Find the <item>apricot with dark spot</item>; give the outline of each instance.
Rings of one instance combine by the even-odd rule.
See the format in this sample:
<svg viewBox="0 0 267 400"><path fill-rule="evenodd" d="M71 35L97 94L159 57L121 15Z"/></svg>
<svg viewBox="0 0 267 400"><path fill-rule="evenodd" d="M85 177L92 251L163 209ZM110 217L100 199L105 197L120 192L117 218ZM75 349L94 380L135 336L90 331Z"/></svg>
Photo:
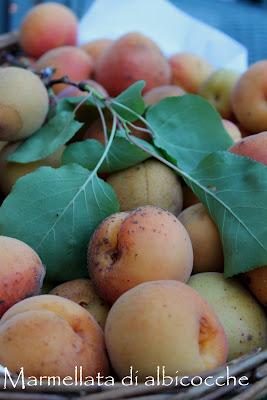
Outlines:
<svg viewBox="0 0 267 400"><path fill-rule="evenodd" d="M113 215L104 220L96 230L91 240L88 251L88 266L91 277L100 296L111 305L118 297L131 288L143 282L155 280L179 280L185 282L189 279L192 270L193 258L192 246L188 234L182 224L170 212L151 206L145 206L128 213L124 212Z"/></svg>

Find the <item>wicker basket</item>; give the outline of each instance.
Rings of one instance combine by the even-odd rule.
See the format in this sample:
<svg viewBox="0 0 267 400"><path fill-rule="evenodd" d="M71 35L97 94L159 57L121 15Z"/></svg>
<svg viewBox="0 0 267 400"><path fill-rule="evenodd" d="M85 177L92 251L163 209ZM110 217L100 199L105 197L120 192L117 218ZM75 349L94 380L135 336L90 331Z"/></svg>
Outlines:
<svg viewBox="0 0 267 400"><path fill-rule="evenodd" d="M111 400L115 399L142 400L212 400L218 399L249 400L264 399L265 394L267 397L267 350L258 350L233 361L221 368L215 370L201 376L203 380L208 376L213 376L209 381L209 386L204 383L200 384L200 379L194 379L195 386L190 385L191 379L183 380L183 385L172 385L167 387L162 385L148 386L144 384L139 384L135 386L127 386L117 383L112 386L97 385L91 386L65 386L61 385L51 386L44 384L37 386L28 387L26 382L27 389L23 389L23 383L20 379L14 388L9 380L5 381L4 374L0 374L0 400L64 400L69 399L74 400L78 399L87 400ZM5 60L7 52L15 52L19 51L18 39L19 37L17 32L13 32L4 35L0 35L0 64ZM232 378L227 385L227 376L236 377L237 382L240 377L246 376L248 380L248 384L244 386L234 383ZM220 376L220 384L225 386L215 386L215 380ZM18 377L13 377L14 382ZM184 385L188 383L188 387Z"/></svg>

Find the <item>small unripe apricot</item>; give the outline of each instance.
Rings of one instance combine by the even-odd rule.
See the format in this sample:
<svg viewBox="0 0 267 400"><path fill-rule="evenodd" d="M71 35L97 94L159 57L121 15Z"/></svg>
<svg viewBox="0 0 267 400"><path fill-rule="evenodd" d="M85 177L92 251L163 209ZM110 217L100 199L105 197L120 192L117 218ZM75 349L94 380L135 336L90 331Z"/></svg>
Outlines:
<svg viewBox="0 0 267 400"><path fill-rule="evenodd" d="M32 8L23 20L20 31L20 43L24 51L28 54L34 57L40 57L41 55L54 48L66 45L75 45L77 41L78 22L76 17L70 9L61 4L54 2L47 3L38 5Z"/></svg>
<svg viewBox="0 0 267 400"><path fill-rule="evenodd" d="M145 281L160 280L179 280L185 282L189 279L192 270L193 258L192 246L187 232L177 218L167 211L156 207L146 206L129 213L120 213L112 215L103 221L92 236L88 251L88 268L93 282L100 296L111 305L118 297L131 288Z"/></svg>
<svg viewBox="0 0 267 400"><path fill-rule="evenodd" d="M44 267L39 257L34 250L24 243L11 237L0 236L0 316L14 304L28 297L37 295L40 291L45 273Z"/></svg>
<svg viewBox="0 0 267 400"><path fill-rule="evenodd" d="M44 85L38 76L32 72L23 68L13 67L0 68L0 140L7 141L14 141L31 136L34 132L40 128L44 121L48 111L49 101L47 91Z"/></svg>
<svg viewBox="0 0 267 400"><path fill-rule="evenodd" d="M181 185L178 176L168 167L159 161L152 159L151 159L125 170L111 174L108 178L107 181L113 188L118 198L120 205L120 211L128 211L144 205L154 205L166 209L176 215L178 215L182 209L183 197Z"/></svg>
<svg viewBox="0 0 267 400"><path fill-rule="evenodd" d="M224 260L222 246L218 230L202 203L198 203L187 208L179 215L179 219L186 229L190 237L193 246L194 262L193 270L195 273L200 272L219 272L223 270Z"/></svg>

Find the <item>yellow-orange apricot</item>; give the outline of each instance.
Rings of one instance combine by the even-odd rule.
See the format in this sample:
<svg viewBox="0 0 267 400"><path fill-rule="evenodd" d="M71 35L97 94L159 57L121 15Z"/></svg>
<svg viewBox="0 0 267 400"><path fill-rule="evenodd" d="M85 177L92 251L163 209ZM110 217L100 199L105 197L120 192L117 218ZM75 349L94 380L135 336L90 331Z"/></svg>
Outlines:
<svg viewBox="0 0 267 400"><path fill-rule="evenodd" d="M20 43L24 51L29 55L35 57L39 57L51 49L67 45L75 45L77 41L77 36L78 22L76 17L70 9L61 4L54 2L49 2L51 3L41 4L32 8L23 20L20 31Z"/></svg>
<svg viewBox="0 0 267 400"><path fill-rule="evenodd" d="M202 203L198 203L187 208L179 215L179 219L186 229L190 237L193 247L194 261L193 272L219 272L223 270L224 260L222 246L218 230Z"/></svg>
<svg viewBox="0 0 267 400"><path fill-rule="evenodd" d="M188 53L177 53L170 57L169 62L171 68L172 74L171 83L178 86L182 88L187 92L194 93L198 93L199 89L202 84L209 76L213 70L213 68L206 60L199 56L194 54Z"/></svg>
<svg viewBox="0 0 267 400"><path fill-rule="evenodd" d="M120 211L128 211L144 205L151 205L160 207L166 209L176 215L180 213L183 203L183 199L182 188L178 176L168 167L159 161L154 159L149 159L137 165L118 172L113 173L108 177L107 181L113 188L116 194L120 204Z"/></svg>
<svg viewBox="0 0 267 400"><path fill-rule="evenodd" d="M62 378L68 376L75 377L75 367L82 367L84 376L95 376L99 373L105 376L109 371L108 361L106 356L103 332L100 327L90 313L72 301L58 296L48 295L41 295L24 300L15 305L7 311L0 321L0 363L4 365L13 373L18 373L23 365L25 376L58 376Z"/></svg>
<svg viewBox="0 0 267 400"><path fill-rule="evenodd" d="M198 374L223 365L227 358L228 349L226 335L213 309L195 290L181 282L175 281L155 281L141 284L122 295L112 307L108 316L105 329L105 336L108 353L113 367L120 378L126 376L131 366L134 371L138 370L138 376L141 381L150 376L157 377L157 366L162 372L162 367L165 366L165 374L173 377Z"/></svg>
<svg viewBox="0 0 267 400"><path fill-rule="evenodd" d="M22 68L14 67L4 67L0 69L0 141L16 141L31 136L35 131L39 129L44 122L48 111L49 101L47 91L41 80L37 75L30 71Z"/></svg>

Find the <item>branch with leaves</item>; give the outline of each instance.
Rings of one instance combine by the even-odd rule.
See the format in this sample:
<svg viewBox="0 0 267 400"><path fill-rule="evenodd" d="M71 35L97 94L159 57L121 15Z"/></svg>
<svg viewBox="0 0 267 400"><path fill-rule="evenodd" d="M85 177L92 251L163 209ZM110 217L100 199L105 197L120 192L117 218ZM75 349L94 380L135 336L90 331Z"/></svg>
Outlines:
<svg viewBox="0 0 267 400"><path fill-rule="evenodd" d="M168 98L147 109L142 98L143 82L137 82L116 98L106 98L84 83L74 84L88 93L85 97L59 99L45 125L31 137L21 144L9 158L12 162L26 163L43 159L62 146L67 145L62 157L62 166L58 169L44 167L20 179L0 209L0 233L21 239L33 247L39 254L47 267L48 280L65 280L87 276L86 263L86 248L91 235L99 223L107 216L119 210L119 205L113 190L106 182L99 178L99 173L112 173L135 165L150 157L154 157L175 171L193 191L206 207L219 229L224 251L226 276L232 276L262 265L267 265L267 226L261 222L267 220L267 210L263 205L267 180L267 168L262 164L226 151L233 143L221 122L221 118L208 102L198 96L190 95ZM69 143L83 124L76 120L77 111L82 104L89 114L96 108L103 127L105 145L93 139ZM132 135L133 128L151 134L152 144ZM105 117L107 112L112 118L112 127L110 132ZM51 80L48 87L60 82ZM63 77L64 83L73 84ZM141 120L143 127L137 125Z"/></svg>

